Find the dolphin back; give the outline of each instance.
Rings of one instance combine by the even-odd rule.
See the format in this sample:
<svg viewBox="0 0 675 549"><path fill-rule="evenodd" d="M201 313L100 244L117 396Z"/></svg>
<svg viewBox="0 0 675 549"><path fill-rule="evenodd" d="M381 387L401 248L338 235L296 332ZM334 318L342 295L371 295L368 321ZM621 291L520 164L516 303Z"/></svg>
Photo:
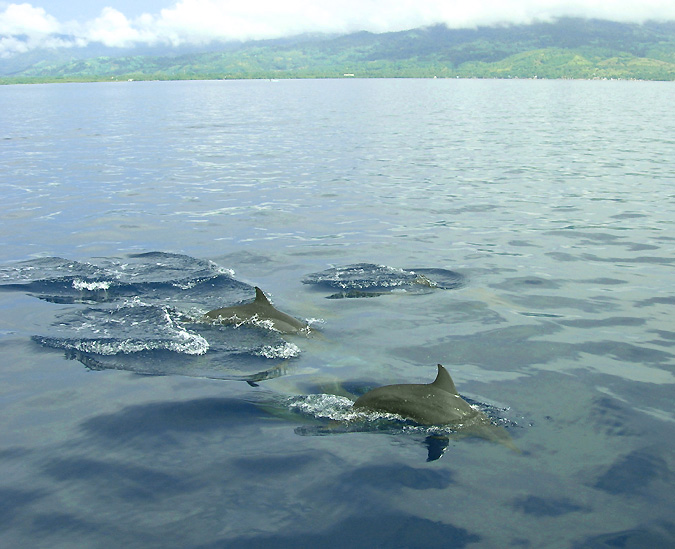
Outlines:
<svg viewBox="0 0 675 549"><path fill-rule="evenodd" d="M239 305L217 309L208 312L203 316L207 319L219 321L223 323L230 323L237 324L251 322L255 324L259 322L270 322L275 330L284 333L294 333L303 330L307 328L307 324L275 308L269 301L265 294L259 287L255 287L256 294L255 299L251 302Z"/></svg>
<svg viewBox="0 0 675 549"><path fill-rule="evenodd" d="M440 425L454 423L473 417L477 414L462 398L446 391L435 388L433 384L404 384L379 387L360 397L353 405L355 409L364 408L374 411L397 414L423 425Z"/></svg>
<svg viewBox="0 0 675 549"><path fill-rule="evenodd" d="M451 376L442 365L438 364L438 372L435 380L428 384L406 384L388 385L376 388L358 398L353 404L354 408L397 414L423 425L435 425L462 424L464 435L477 436L494 442L498 442L519 453L520 451L513 442L504 427L493 424L488 416L474 408L458 394Z"/></svg>
<svg viewBox="0 0 675 549"><path fill-rule="evenodd" d="M354 408L364 408L376 411L394 413L426 425L455 423L475 416L479 413L460 397L448 372L442 365L438 364L438 373L434 382L427 384L406 384L390 385L377 388L363 395L354 402Z"/></svg>

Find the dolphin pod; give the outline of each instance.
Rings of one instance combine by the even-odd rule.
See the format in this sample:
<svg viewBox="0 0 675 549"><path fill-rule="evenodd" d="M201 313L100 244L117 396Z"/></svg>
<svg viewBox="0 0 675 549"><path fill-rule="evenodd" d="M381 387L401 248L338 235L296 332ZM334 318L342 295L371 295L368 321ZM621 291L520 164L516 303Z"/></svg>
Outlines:
<svg viewBox="0 0 675 549"><path fill-rule="evenodd" d="M504 428L493 424L484 413L474 408L460 396L450 375L442 365L438 363L438 372L435 380L428 384L400 384L383 386L372 390L358 398L353 404L353 408L390 413L394 413L423 425L461 425L464 433L504 444L517 452L521 452L511 441L510 437Z"/></svg>
<svg viewBox="0 0 675 549"><path fill-rule="evenodd" d="M454 426L461 427L461 436L475 436L503 444L515 451L521 453L503 427L494 424L487 415L472 406L460 396L449 373L442 365L437 364L438 371L435 380L428 384L397 384L384 386L373 389L355 400L352 408L396 414L422 425ZM252 302L213 310L206 313L202 319L209 322L228 324L251 324L285 333L295 333L308 329L307 324L273 307L260 287L255 287L256 296ZM448 441L443 436L441 440Z"/></svg>
<svg viewBox="0 0 675 549"><path fill-rule="evenodd" d="M207 321L224 324L255 324L275 330L282 333L297 333L308 328L307 324L287 314L280 311L273 306L259 287L255 287L256 295L254 301L250 303L217 309L207 312L203 318Z"/></svg>
<svg viewBox="0 0 675 549"><path fill-rule="evenodd" d="M42 299L59 303L113 302L123 297L146 293L165 292L168 285L172 288L170 293L161 295L164 299L173 300L187 281L191 287L204 283L205 288L239 290L250 287L215 268L212 264L181 255L152 252L129 256L139 261L120 268L116 260L104 262L102 266L59 258L42 258L0 268L0 290L21 288ZM44 346L65 349L67 358L75 358L91 369L124 369L141 373L180 373L213 376L209 360L199 361L199 365L185 365L185 360L176 361L168 367L158 357L157 368L142 355L128 349L130 340L142 351L174 349L174 332L152 332L150 344L142 340L143 334L130 328L156 320L166 323L166 309L150 304L137 314L129 315L126 307L118 306L113 322L122 328L111 337L99 338L99 323L109 322L109 310L93 308L81 316L93 332L84 338L80 330L80 318L59 325L67 331L75 328L79 333L62 336L34 336L33 340ZM439 363L437 377L432 383L389 385L372 390L351 403L354 408L393 413L422 425L451 425L452 436L477 436L503 443L517 451L505 429L496 425L481 411L473 407L460 396L447 370ZM342 290L347 297L371 296L410 286L450 289L463 285L463 275L442 269L425 269L405 270L371 264L355 264L308 275L303 282ZM198 320L191 316L178 317L179 322L241 325L246 324L286 334L309 332L309 324L276 309L259 287L255 287L255 297L251 302L210 310ZM283 368L272 368L247 376L218 375L217 379L239 379L251 384L284 374ZM434 434L429 436L430 455L438 456L444 448L442 443L447 437ZM130 359L107 361L109 353L97 351L102 344L104 348L121 344L125 350L114 355ZM248 343L234 348L257 356ZM194 348L181 346L177 352L191 354ZM253 348L269 347L264 339ZM214 352L219 360L212 368L221 368L221 356ZM109 280L115 280L115 292L109 286ZM197 333L200 350L204 338ZM180 331L180 344L184 343L184 332ZM83 342L89 350L81 350ZM152 265L161 265L157 271ZM122 270L127 274L118 277Z"/></svg>
<svg viewBox="0 0 675 549"><path fill-rule="evenodd" d="M510 436L503 427L495 425L484 413L473 407L460 396L449 373L442 365L437 364L438 371L435 380L428 384L398 384L379 387L368 392L357 399L353 404L353 408L396 414L422 425L450 425L460 427L463 435L480 437L495 442L500 442L517 452L521 452L512 442ZM221 308L207 312L204 316L205 321L226 324L252 324L275 330L282 333L295 333L308 329L307 324L273 307L260 287L255 287L256 297L252 302L234 306Z"/></svg>

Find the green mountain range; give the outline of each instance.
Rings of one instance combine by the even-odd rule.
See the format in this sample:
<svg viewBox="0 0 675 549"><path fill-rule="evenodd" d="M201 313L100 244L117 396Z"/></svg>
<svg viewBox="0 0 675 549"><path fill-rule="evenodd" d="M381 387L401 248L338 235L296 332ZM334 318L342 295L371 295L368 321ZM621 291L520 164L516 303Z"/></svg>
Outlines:
<svg viewBox="0 0 675 549"><path fill-rule="evenodd" d="M85 50L74 53L74 47L52 52L42 57L33 52L29 62L0 65L0 83L61 81L211 79L234 78L322 78L351 76L360 77L413 77L542 78L675 80L675 22L630 24L588 19L562 18L550 23L454 29L441 25L405 31L378 34L362 32L341 36L302 36L286 39L210 45L207 51L183 53L173 50L141 54L134 51L109 51L87 58Z"/></svg>

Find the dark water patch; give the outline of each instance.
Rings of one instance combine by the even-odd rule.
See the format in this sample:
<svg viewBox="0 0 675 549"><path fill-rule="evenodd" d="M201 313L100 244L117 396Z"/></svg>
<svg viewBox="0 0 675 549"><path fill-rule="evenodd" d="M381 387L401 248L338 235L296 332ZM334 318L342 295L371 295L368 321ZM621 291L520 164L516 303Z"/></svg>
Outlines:
<svg viewBox="0 0 675 549"><path fill-rule="evenodd" d="M593 484L594 488L616 495L629 495L646 493L648 486L656 481L671 482L673 478L673 473L664 459L659 455L655 454L652 449L644 448L632 452L622 457L607 469Z"/></svg>
<svg viewBox="0 0 675 549"><path fill-rule="evenodd" d="M5 487L0 487L0 526L5 527L9 526L27 510L31 508L35 503L45 497L48 493L38 490L29 490Z"/></svg>
<svg viewBox="0 0 675 549"><path fill-rule="evenodd" d="M606 340L605 341L587 342L575 345L575 347L578 351L600 356L607 356L616 360L624 362L658 364L672 364L675 355L659 350L646 347L616 341Z"/></svg>
<svg viewBox="0 0 675 549"><path fill-rule="evenodd" d="M675 523L668 521L660 521L649 524L641 525L635 528L593 536L585 540L574 545L574 549L599 549L603 548L612 549L616 548L635 549L663 549L675 547Z"/></svg>
<svg viewBox="0 0 675 549"><path fill-rule="evenodd" d="M507 322L506 318L490 307L490 305L482 301L455 301L445 306L438 321L450 324L478 323L484 325L488 325L501 324Z"/></svg>
<svg viewBox="0 0 675 549"><path fill-rule="evenodd" d="M548 252L543 255L549 256L557 261L564 262L574 262L582 260L580 257L566 252Z"/></svg>
<svg viewBox="0 0 675 549"><path fill-rule="evenodd" d="M603 286L617 285L622 284L626 284L629 282L625 280L603 277L598 278L579 281L582 283L585 284L595 284Z"/></svg>
<svg viewBox="0 0 675 549"><path fill-rule="evenodd" d="M236 252L231 253L216 259L220 260L223 259L236 264L248 264L258 266L268 264L274 264L274 261L269 256L245 250L241 250Z"/></svg>
<svg viewBox="0 0 675 549"><path fill-rule="evenodd" d="M424 354L436 357L445 364L475 364L487 369L512 371L536 364L543 364L557 360L563 356L577 356L578 352L570 344L536 339L558 332L562 329L549 321L534 325L510 326L459 336L449 336L437 342L426 345ZM417 346L409 347L400 347L392 350L393 355L414 360L420 352Z"/></svg>
<svg viewBox="0 0 675 549"><path fill-rule="evenodd" d="M349 298L353 299L377 297L382 296L384 292L373 291L373 292L352 289L332 294L326 297L329 299L342 299Z"/></svg>
<svg viewBox="0 0 675 549"><path fill-rule="evenodd" d="M613 310L618 308L618 304L610 302L605 297L593 299L581 299L551 295L525 294L515 294L510 296L511 300L520 305L529 309L534 313L538 309L556 310L565 309L579 310L588 313L595 313Z"/></svg>
<svg viewBox="0 0 675 549"><path fill-rule="evenodd" d="M609 318L593 319L583 319L561 320L557 322L563 325L576 328L589 329L603 327L614 327L619 326L634 327L646 324L646 320L642 318L632 317L607 317Z"/></svg>
<svg viewBox="0 0 675 549"><path fill-rule="evenodd" d="M660 340L653 340L649 342L649 343L666 347L671 347L675 346L675 332L664 330L651 330L651 332L655 333L659 336Z"/></svg>
<svg viewBox="0 0 675 549"><path fill-rule="evenodd" d="M637 264L669 265L675 262L675 259L668 257L647 256L613 257L602 257L592 254L587 253L576 255L565 252L549 252L544 254L558 261L565 262L574 262L578 261L608 263L614 265Z"/></svg>
<svg viewBox="0 0 675 549"><path fill-rule="evenodd" d="M652 244L646 244L642 242L629 242L625 240L623 236L619 236L603 233L568 232L564 231L555 231L547 234L554 236L564 236L576 239L575 245L580 247L597 245L608 246L618 246L625 247L628 251L635 252L650 250L657 250L661 248Z"/></svg>
<svg viewBox="0 0 675 549"><path fill-rule="evenodd" d="M522 315L523 316L539 318L549 318L553 319L557 318L561 318L563 315L556 314L550 313L546 313L524 312L519 312L518 314Z"/></svg>
<svg viewBox="0 0 675 549"><path fill-rule="evenodd" d="M573 512L584 511L583 507L566 498L545 498L531 495L518 498L514 501L514 507L524 513L538 517L554 517L564 515Z"/></svg>
<svg viewBox="0 0 675 549"><path fill-rule="evenodd" d="M661 350L610 340L570 343L541 339L548 335L558 332L563 329L550 322L535 325L512 326L483 331L463 336L449 336L425 345L425 355L434 357L446 364L474 364L487 369L511 371L538 364L544 364L562 359L579 360L584 353L599 356L605 356L618 361L639 364L669 365L675 360L675 355ZM394 356L416 360L419 354L418 347L397 347L391 351Z"/></svg>
<svg viewBox="0 0 675 549"><path fill-rule="evenodd" d="M398 549L426 549L430 547L442 547L452 549L464 548L470 544L480 542L481 537L463 528L449 524L397 513L385 514L374 513L365 515L347 517L336 525L322 532L305 532L283 535L264 536L240 538L224 538L214 543L196 546L200 549L212 549L225 547L239 549L265 549L271 547L282 549L296 549L300 547L346 547L362 549L376 547Z"/></svg>
<svg viewBox="0 0 675 549"><path fill-rule="evenodd" d="M270 417L267 413L250 403L241 400L218 398L206 398L180 402L162 402L130 406L112 414L103 414L86 420L80 425L83 431L114 446L121 443L139 441L150 441L155 445L159 446L176 443L169 435L176 433L193 433L224 432L231 431L235 428L246 428L261 418Z"/></svg>
<svg viewBox="0 0 675 549"><path fill-rule="evenodd" d="M29 449L21 447L9 447L0 450L0 460L5 460L9 461L11 460L22 459L30 454L31 452Z"/></svg>
<svg viewBox="0 0 675 549"><path fill-rule="evenodd" d="M469 205L458 208L451 209L446 212L452 215L458 215L464 213L484 213L493 211L501 208L501 206L496 204L472 204L474 205Z"/></svg>
<svg viewBox="0 0 675 549"><path fill-rule="evenodd" d="M656 305L675 305L675 296L664 296L662 297L656 297L643 300L634 303L634 307L646 307Z"/></svg>
<svg viewBox="0 0 675 549"><path fill-rule="evenodd" d="M139 547L156 548L171 546L168 542L160 542L157 536L137 529L130 529L128 522L111 520L109 516L102 516L100 521L94 521L86 520L72 513L56 512L36 513L31 522L31 535L46 542L45 547Z"/></svg>
<svg viewBox="0 0 675 549"><path fill-rule="evenodd" d="M649 216L646 214L638 213L624 212L626 213L622 213L610 216L610 218L615 219L630 219L645 218Z"/></svg>
<svg viewBox="0 0 675 549"><path fill-rule="evenodd" d="M78 535L95 534L100 537L101 531L101 525L86 521L71 514L60 512L54 512L52 513L40 513L34 516L31 522L32 530L40 537L45 536L51 538L55 536L66 534L73 535Z"/></svg>
<svg viewBox="0 0 675 549"><path fill-rule="evenodd" d="M643 432L638 425L635 425L635 418L634 411L626 405L615 399L603 396L594 398L591 405L591 417L596 431L612 436L618 436L622 437L633 436L639 436Z"/></svg>
<svg viewBox="0 0 675 549"><path fill-rule="evenodd" d="M626 246L629 251L650 251L657 250L661 248L660 246L646 244L640 243L626 243Z"/></svg>
<svg viewBox="0 0 675 549"><path fill-rule="evenodd" d="M569 229L546 231L544 234L557 237L560 236L574 239L576 241L583 239L590 242L595 242L604 244L613 243L622 240L622 237L607 233L580 231L570 227Z"/></svg>
<svg viewBox="0 0 675 549"><path fill-rule="evenodd" d="M312 453L306 452L302 454L295 454L283 456L254 456L243 458L232 459L231 466L248 476L260 476L267 477L288 474L294 474L315 461L315 457Z"/></svg>
<svg viewBox="0 0 675 549"><path fill-rule="evenodd" d="M562 285L562 281L533 276L526 276L524 277L520 277L508 278L498 284L493 284L492 287L513 291L518 291L534 289L559 289Z"/></svg>
<svg viewBox="0 0 675 549"><path fill-rule="evenodd" d="M86 485L88 489L96 491L104 498L117 499L129 502L150 501L159 501L163 498L195 490L200 487L184 477L166 473L150 467L144 467L118 462L78 458L60 458L49 461L43 465L42 470L44 474L57 481L66 483L81 482Z"/></svg>
<svg viewBox="0 0 675 549"><path fill-rule="evenodd" d="M435 470L415 468L409 466L392 464L388 465L361 467L343 476L341 482L346 484L347 490L351 485L360 487L367 486L383 491L396 490L403 488L409 488L415 490L445 489L454 483L451 470Z"/></svg>
<svg viewBox="0 0 675 549"><path fill-rule="evenodd" d="M631 264L643 264L666 265L670 265L674 263L675 259L671 257L643 256L633 257L602 257L592 254L580 254L579 259L583 261L593 261L605 263L611 263L612 265Z"/></svg>
<svg viewBox="0 0 675 549"><path fill-rule="evenodd" d="M434 289L454 289L463 286L465 278L461 274L443 269L400 269L387 266L365 263L333 268L307 275L301 280L305 284L311 284L324 289L341 291L328 297L334 298L343 297L372 297L397 291L403 291L411 293L425 293Z"/></svg>
<svg viewBox="0 0 675 549"><path fill-rule="evenodd" d="M512 240L507 243L511 246L518 247L537 247L539 246L529 241L521 240Z"/></svg>

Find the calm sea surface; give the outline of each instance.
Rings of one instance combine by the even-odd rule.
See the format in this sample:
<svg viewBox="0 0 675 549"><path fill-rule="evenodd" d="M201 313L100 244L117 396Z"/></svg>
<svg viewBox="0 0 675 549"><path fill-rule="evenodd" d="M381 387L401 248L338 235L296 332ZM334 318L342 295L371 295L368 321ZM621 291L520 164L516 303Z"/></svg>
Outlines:
<svg viewBox="0 0 675 549"><path fill-rule="evenodd" d="M149 376L116 369L90 370L62 350L43 347L30 337L64 326L63 317L97 305L41 299L19 288L0 290L0 544L4 547L675 547L675 316L675 88L672 83L583 81L350 80L108 83L0 87L0 269L11 269L15 262L55 256L82 263L123 262L133 253L177 253L233 270L236 279L263 288L282 311L317 322L318 334L285 338L301 351L295 358L266 360L285 374L253 386L237 381L178 375ZM440 361L449 369L461 394L492 409L522 453L476 437L450 437L443 457L427 462L429 441L416 429L346 429L341 417L323 429L312 428L330 402L301 413L287 404L327 395L326 381L347 387L430 382ZM464 276L461 288L420 293L398 292L369 299L332 299L301 280L311 273L357 263L450 270Z"/></svg>

